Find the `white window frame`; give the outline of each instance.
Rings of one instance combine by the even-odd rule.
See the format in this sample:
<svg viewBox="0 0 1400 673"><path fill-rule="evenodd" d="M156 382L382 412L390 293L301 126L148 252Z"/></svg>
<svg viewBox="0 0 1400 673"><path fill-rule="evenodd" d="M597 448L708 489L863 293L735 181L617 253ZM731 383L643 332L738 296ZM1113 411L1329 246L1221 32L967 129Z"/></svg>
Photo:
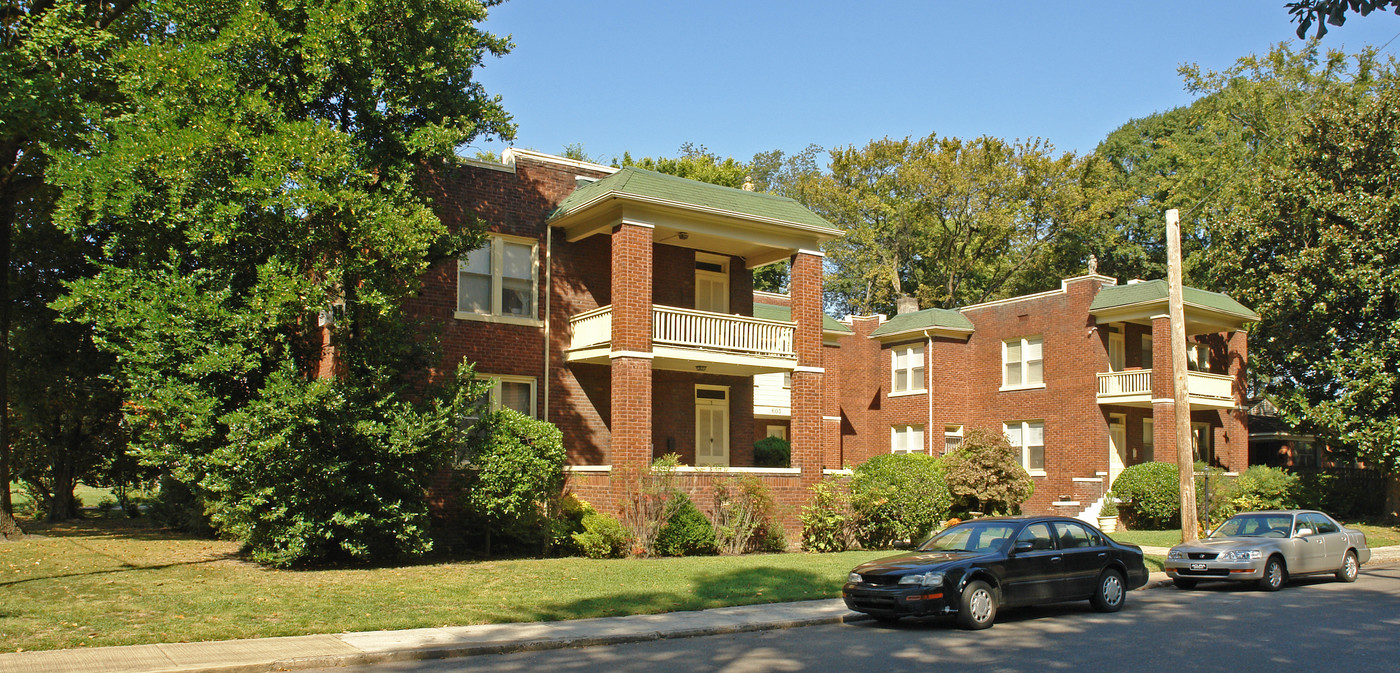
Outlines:
<svg viewBox="0 0 1400 673"><path fill-rule="evenodd" d="M1002 363L1003 383L1000 390L1011 390L1044 388L1044 346L1043 337L1037 335L1002 341ZM1040 381L1029 382L1027 376L1029 365L1034 362L1039 362L1041 372ZM1019 364L1020 381L1009 381L1008 370L1010 364ZM1016 363L1009 362L1008 355L1010 348L1013 344L1019 346L1020 358ZM1028 355L1032 345L1036 346L1040 352L1040 358L1032 358Z"/></svg>
<svg viewBox="0 0 1400 673"><path fill-rule="evenodd" d="M908 344L891 348L891 379L890 396L921 394L926 392L925 380L927 363L923 344ZM902 388L898 387L898 376L901 370L899 363L901 355L906 356L906 365L903 369L906 377L906 387ZM915 373L918 372L916 388ZM914 363L917 356L917 367Z"/></svg>
<svg viewBox="0 0 1400 673"><path fill-rule="evenodd" d="M959 449L964 439L964 425L944 425L944 433L945 441L943 451L944 456L945 455ZM951 447L949 442L954 442Z"/></svg>
<svg viewBox="0 0 1400 673"><path fill-rule="evenodd" d="M495 411L502 409L502 382L529 384L529 412L525 414L531 418L538 418L537 401L537 381L536 377L509 375L489 375L492 385L490 393L490 410Z"/></svg>
<svg viewBox="0 0 1400 673"><path fill-rule="evenodd" d="M920 424L896 424L891 427L891 454L910 454L914 453L927 454L924 445L924 426ZM911 444L917 436L917 447Z"/></svg>
<svg viewBox="0 0 1400 673"><path fill-rule="evenodd" d="M1140 339L1139 346L1140 367L1143 369L1153 369L1154 347L1153 338L1151 334L1143 334Z"/></svg>
<svg viewBox="0 0 1400 673"><path fill-rule="evenodd" d="M1026 420L1024 421L1008 421L1003 424L1003 432L1012 446L1017 448L1020 454L1022 467L1032 476L1046 476L1045 463L1045 420ZM1041 450L1041 468L1031 468L1031 449L1038 445ZM1029 443L1030 431L1033 426L1040 426L1041 441L1039 445ZM1017 431L1017 438L1013 438L1010 433L1014 427Z"/></svg>
<svg viewBox="0 0 1400 673"><path fill-rule="evenodd" d="M1187 345L1187 351L1188 371L1193 371L1205 373L1209 373L1209 354L1210 349L1208 344L1198 343L1191 343Z"/></svg>
<svg viewBox="0 0 1400 673"><path fill-rule="evenodd" d="M454 310L454 318L499 323L538 326L543 324L539 317L540 312L539 289L540 266L539 243L537 239L498 234L488 234L489 241L487 245L491 250L491 306L489 312L477 311L463 311L460 304L462 275L466 268L466 257L459 258L457 264L457 290L456 299L458 303ZM532 310L530 314L525 316L509 315L503 313L503 291L504 251L506 243L531 246L531 298Z"/></svg>
<svg viewBox="0 0 1400 673"><path fill-rule="evenodd" d="M787 426L781 425L766 425L765 433L765 437L776 437L785 441L789 438L787 436L788 430Z"/></svg>

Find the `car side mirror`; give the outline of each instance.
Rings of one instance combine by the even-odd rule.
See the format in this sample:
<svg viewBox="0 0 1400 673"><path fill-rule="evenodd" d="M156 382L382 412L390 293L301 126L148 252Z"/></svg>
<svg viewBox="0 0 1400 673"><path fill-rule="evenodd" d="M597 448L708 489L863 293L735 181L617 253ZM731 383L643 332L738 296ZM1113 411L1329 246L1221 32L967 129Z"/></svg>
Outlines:
<svg viewBox="0 0 1400 673"><path fill-rule="evenodd" d="M1302 528L1298 528L1295 535L1297 537L1305 537L1313 535L1314 533L1313 529L1304 527Z"/></svg>
<svg viewBox="0 0 1400 673"><path fill-rule="evenodd" d="M1020 553L1032 551L1034 547L1033 541L1027 540L1017 540L1013 546L1012 553Z"/></svg>

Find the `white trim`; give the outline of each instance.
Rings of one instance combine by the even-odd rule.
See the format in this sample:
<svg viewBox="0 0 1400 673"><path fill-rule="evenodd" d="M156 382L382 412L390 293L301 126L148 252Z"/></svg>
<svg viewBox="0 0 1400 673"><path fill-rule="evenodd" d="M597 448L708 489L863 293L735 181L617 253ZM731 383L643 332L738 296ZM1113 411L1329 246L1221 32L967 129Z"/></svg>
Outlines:
<svg viewBox="0 0 1400 673"><path fill-rule="evenodd" d="M457 157L461 162L469 166L514 174L516 171L514 165L509 165L493 161L483 160L467 157Z"/></svg>
<svg viewBox="0 0 1400 673"><path fill-rule="evenodd" d="M755 296L762 296L776 298L790 299L790 294L776 293L758 290L753 291ZM779 306L775 304L766 304L768 305Z"/></svg>
<svg viewBox="0 0 1400 673"><path fill-rule="evenodd" d="M526 415L532 418L540 418L536 412L538 405L538 379L532 376L503 374L481 373L482 377L490 380L492 384L490 394L491 407L493 411L503 408L501 401L501 383L521 383L529 385L530 411Z"/></svg>
<svg viewBox="0 0 1400 673"><path fill-rule="evenodd" d="M472 320L490 323L520 325L535 327L542 327L544 323L542 320L531 318L526 318L515 316L505 316L491 315L473 312L453 311L453 318L459 320Z"/></svg>
<svg viewBox="0 0 1400 673"><path fill-rule="evenodd" d="M819 250L815 250L803 249L799 248L795 254L805 254L812 255L818 257L824 258L825 254Z"/></svg>
<svg viewBox="0 0 1400 673"><path fill-rule="evenodd" d="M612 471L612 465L566 465L563 469L567 472L590 473L603 473Z"/></svg>
<svg viewBox="0 0 1400 673"><path fill-rule="evenodd" d="M1044 383L1025 385L1011 386L1003 386L998 389L998 391L1007 391L1028 390L1043 389L1046 387Z"/></svg>
<svg viewBox="0 0 1400 673"><path fill-rule="evenodd" d="M911 390L899 392L892 392L886 395L887 398L895 398L927 394L927 389L918 389L916 390Z"/></svg>
<svg viewBox="0 0 1400 673"><path fill-rule="evenodd" d="M648 352L621 350L609 352L609 358L614 359L626 357L645 359L653 359L656 355L652 352Z"/></svg>
<svg viewBox="0 0 1400 673"><path fill-rule="evenodd" d="M821 367L803 366L796 366L793 371L795 372L810 373L821 374L825 373L825 368Z"/></svg>
<svg viewBox="0 0 1400 673"><path fill-rule="evenodd" d="M624 217L619 220L618 225L627 225L640 227L650 229L656 229L654 224Z"/></svg>
<svg viewBox="0 0 1400 673"><path fill-rule="evenodd" d="M514 167L517 156L532 159L544 163L549 163L587 170L591 170L603 172L610 174L618 172L619 168L552 155L532 150L510 147L501 152L502 162L506 165Z"/></svg>
<svg viewBox="0 0 1400 673"><path fill-rule="evenodd" d="M1090 478L1072 478L1072 482L1085 482L1102 483L1103 479L1100 477L1092 477Z"/></svg>
<svg viewBox="0 0 1400 673"><path fill-rule="evenodd" d="M730 473L768 475L801 475L801 468L774 468L750 467L703 466L680 466L673 468L675 472L689 473Z"/></svg>
<svg viewBox="0 0 1400 673"><path fill-rule="evenodd" d="M1055 507L1066 506L1072 506L1076 507L1080 505L1080 501L1056 501L1051 503L1051 506L1057 506Z"/></svg>
<svg viewBox="0 0 1400 673"><path fill-rule="evenodd" d="M1153 404L1166 403L1174 403L1176 399L1172 398L1153 398L1149 401Z"/></svg>
<svg viewBox="0 0 1400 673"><path fill-rule="evenodd" d="M609 200L615 200L657 206L741 221L795 230L829 239L839 238L845 235L845 231L828 227L763 216L759 216L732 210L711 207L670 199L646 196L611 190L574 207L568 212L549 219L551 226L565 226L553 223L591 209L597 205ZM819 251L811 254L823 256Z"/></svg>
<svg viewBox="0 0 1400 673"><path fill-rule="evenodd" d="M823 475L840 476L852 476L855 472L851 469L841 468L837 469L829 468L823 468Z"/></svg>
<svg viewBox="0 0 1400 673"><path fill-rule="evenodd" d="M1163 319L1170 320L1170 314L1158 314L1149 316L1149 320L1153 320L1154 321L1159 319Z"/></svg>
<svg viewBox="0 0 1400 673"><path fill-rule="evenodd" d="M827 421L841 421L843 417L837 416L822 416L822 420Z"/></svg>

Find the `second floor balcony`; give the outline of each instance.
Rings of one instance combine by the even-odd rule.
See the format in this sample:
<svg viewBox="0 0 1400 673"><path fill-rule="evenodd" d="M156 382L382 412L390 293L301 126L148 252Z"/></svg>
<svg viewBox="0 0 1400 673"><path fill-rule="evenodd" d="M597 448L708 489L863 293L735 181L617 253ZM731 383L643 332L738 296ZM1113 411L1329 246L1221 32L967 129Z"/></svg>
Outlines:
<svg viewBox="0 0 1400 673"><path fill-rule="evenodd" d="M1126 371L1099 373L1097 399L1099 404L1151 408L1154 371L1150 369L1136 369ZM1188 375L1188 388L1191 407L1195 409L1227 409L1236 406L1233 391L1234 378L1224 375L1192 371Z"/></svg>
<svg viewBox="0 0 1400 673"><path fill-rule="evenodd" d="M653 305L651 312L653 369L704 372L731 375L749 375L793 370L797 362L794 347L794 323L657 305ZM573 316L570 320L571 336L568 361L607 365L612 348L612 309L610 305Z"/></svg>

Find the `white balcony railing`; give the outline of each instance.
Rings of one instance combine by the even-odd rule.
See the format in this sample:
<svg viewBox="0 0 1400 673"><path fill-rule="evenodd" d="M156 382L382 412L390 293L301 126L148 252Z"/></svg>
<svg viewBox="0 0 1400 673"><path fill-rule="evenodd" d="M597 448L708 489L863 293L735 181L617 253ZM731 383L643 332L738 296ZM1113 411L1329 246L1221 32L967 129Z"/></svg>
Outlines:
<svg viewBox="0 0 1400 673"><path fill-rule="evenodd" d="M652 309L652 331L654 344L697 349L724 351L744 354L789 358L795 356L793 344L794 324L785 322L654 305ZM611 343L612 306L605 306L570 318L571 348L576 350Z"/></svg>
<svg viewBox="0 0 1400 673"><path fill-rule="evenodd" d="M1135 396L1151 396L1153 369L1102 373L1098 373L1098 398L1117 398ZM1192 398L1220 401L1229 401L1233 399L1233 378L1225 375L1197 372L1188 372L1188 390Z"/></svg>

